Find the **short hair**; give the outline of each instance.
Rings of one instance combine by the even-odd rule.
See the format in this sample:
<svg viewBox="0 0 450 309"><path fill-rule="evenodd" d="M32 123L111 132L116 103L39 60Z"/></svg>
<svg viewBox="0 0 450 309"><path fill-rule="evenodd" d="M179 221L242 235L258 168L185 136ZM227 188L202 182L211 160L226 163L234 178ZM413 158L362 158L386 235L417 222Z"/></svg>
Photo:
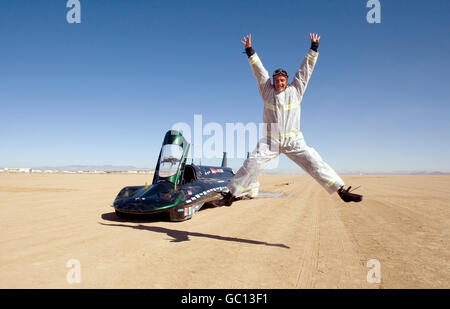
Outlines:
<svg viewBox="0 0 450 309"><path fill-rule="evenodd" d="M286 77L287 79L288 77L288 75L287 71L283 70L285 69L280 68L276 70L273 73L272 77L273 77L277 75L282 75Z"/></svg>

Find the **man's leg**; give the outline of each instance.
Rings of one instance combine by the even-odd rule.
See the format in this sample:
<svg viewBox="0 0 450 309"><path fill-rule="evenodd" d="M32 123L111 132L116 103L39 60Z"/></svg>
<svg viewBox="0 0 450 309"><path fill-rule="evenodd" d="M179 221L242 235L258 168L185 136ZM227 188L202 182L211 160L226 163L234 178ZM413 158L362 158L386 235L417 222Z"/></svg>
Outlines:
<svg viewBox="0 0 450 309"><path fill-rule="evenodd" d="M247 194L258 186L257 177L268 163L279 155L279 144L277 140L266 137L263 137L258 143L256 148L245 161L242 167L237 171L235 175L227 186L230 192L226 197L226 199L231 200L234 198Z"/></svg>
<svg viewBox="0 0 450 309"><path fill-rule="evenodd" d="M303 139L298 139L294 140L290 140L286 147L281 150L292 160L322 185L323 188L330 194L337 192L342 199L347 202L353 201L358 202L362 200L362 196L350 193L349 189L345 190L343 188L345 184L343 180L338 175L321 157L313 148L308 146Z"/></svg>

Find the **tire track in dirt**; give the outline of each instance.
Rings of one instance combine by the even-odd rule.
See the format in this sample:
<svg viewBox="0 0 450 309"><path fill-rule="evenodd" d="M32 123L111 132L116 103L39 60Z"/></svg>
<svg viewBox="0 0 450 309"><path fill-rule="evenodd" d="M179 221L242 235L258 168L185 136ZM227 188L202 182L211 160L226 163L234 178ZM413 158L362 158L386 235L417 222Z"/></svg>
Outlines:
<svg viewBox="0 0 450 309"><path fill-rule="evenodd" d="M306 242L301 260L301 264L297 273L297 278L294 288L313 288L312 275L312 271L317 270L318 260L318 246L319 236L318 213L318 209L315 200L317 199L312 189L312 184L309 184L306 191L305 197L311 205L307 210L307 221L305 222L308 227L308 234L306 235Z"/></svg>

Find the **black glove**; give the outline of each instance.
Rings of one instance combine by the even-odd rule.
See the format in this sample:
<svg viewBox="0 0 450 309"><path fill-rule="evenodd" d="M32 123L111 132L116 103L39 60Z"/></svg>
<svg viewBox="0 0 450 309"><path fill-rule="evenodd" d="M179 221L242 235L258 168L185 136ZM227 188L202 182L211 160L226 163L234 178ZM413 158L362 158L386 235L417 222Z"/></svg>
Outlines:
<svg viewBox="0 0 450 309"><path fill-rule="evenodd" d="M316 53L318 50L319 43L317 42L311 42L311 49L315 51Z"/></svg>
<svg viewBox="0 0 450 309"><path fill-rule="evenodd" d="M250 57L254 54L255 54L255 52L252 47L249 47L245 49L245 52L249 58Z"/></svg>

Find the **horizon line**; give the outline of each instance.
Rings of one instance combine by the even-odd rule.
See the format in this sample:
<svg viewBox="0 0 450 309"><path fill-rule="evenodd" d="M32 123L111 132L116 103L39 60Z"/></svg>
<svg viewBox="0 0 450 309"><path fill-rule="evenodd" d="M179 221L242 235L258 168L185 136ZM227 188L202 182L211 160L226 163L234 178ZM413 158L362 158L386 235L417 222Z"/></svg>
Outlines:
<svg viewBox="0 0 450 309"><path fill-rule="evenodd" d="M72 164L70 165L22 167L15 166L5 167L0 167L0 172L7 172L8 169L29 170L38 170L42 172L43 169L47 170L51 170L59 172L67 171L74 172L75 166L78 170L76 172L80 171L84 172L95 171L102 171L102 168L107 168L105 172L141 171L154 172L155 168L145 167L138 167L131 165L90 165ZM428 170L424 169L418 170L374 171L355 170L345 169L337 169L336 172L342 175L381 175L385 174L390 175L445 175L450 174L450 171L434 170ZM267 174L304 175L308 175L302 170L293 171L290 169L285 169L282 168L278 169L263 170L261 174Z"/></svg>

